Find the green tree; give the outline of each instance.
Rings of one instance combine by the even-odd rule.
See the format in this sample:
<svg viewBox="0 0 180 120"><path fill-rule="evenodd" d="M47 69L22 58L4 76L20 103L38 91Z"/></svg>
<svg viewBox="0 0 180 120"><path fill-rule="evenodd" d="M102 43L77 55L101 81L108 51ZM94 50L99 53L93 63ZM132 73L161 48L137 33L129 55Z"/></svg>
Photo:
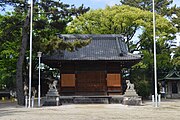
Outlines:
<svg viewBox="0 0 180 120"><path fill-rule="evenodd" d="M179 16L180 18L180 8L175 5L174 6L172 5L173 1L174 0L155 0L155 9L156 13L161 15L167 18L171 21L174 26L178 28L178 32L179 31L180 25ZM152 0L120 0L121 4L126 5L128 5L134 7L139 8L143 10L152 11ZM174 17L175 16L177 17Z"/></svg>
<svg viewBox="0 0 180 120"><path fill-rule="evenodd" d="M8 15L2 16L0 16L0 53L0 75L1 73L0 82L0 86L4 84L7 88L11 88L12 89L15 84L16 68L16 63L18 56L18 52L17 52L19 48L20 44L18 40L19 39L20 41L21 37L19 36L21 33L21 31L19 27L21 22L22 16L11 16L11 15L9 12ZM16 23L16 27L14 27L15 25ZM16 32L11 32L14 31Z"/></svg>
<svg viewBox="0 0 180 120"><path fill-rule="evenodd" d="M158 14L165 16L169 16L170 12L171 13L175 6L171 7L169 7L173 2L173 0L155 0L155 9ZM152 4L152 0L120 0L121 4L126 5L128 5L134 7L139 8L143 10L152 11L153 6Z"/></svg>
<svg viewBox="0 0 180 120"><path fill-rule="evenodd" d="M50 40L51 36L56 34L57 33L63 33L65 28L69 22L73 19L73 16L79 16L79 15L84 13L89 10L89 8L85 8L83 5L77 8L73 5L71 6L67 4L62 3L60 0L43 0L39 3L38 4L38 0L34 0L34 21L33 42L34 46L33 47L33 51L35 52L40 50L41 51L44 46L49 47L46 45L40 45L41 42L43 44ZM17 94L18 104L22 105L24 103L23 86L23 68L27 67L23 67L25 60L26 62L26 56L25 58L29 35L30 12L29 7L28 0L17 0L15 1L1 1L1 8L2 6L5 10L6 7L4 6L9 5L14 7L14 10L11 15L7 15L12 22L13 23L9 23L4 20L4 25L11 26L10 28L5 31L2 31L1 42L5 41L4 37L5 38L9 38L8 41L15 39L15 41L17 41L21 44L19 48L20 49L18 55L17 63L16 68L16 88ZM7 32L11 31L11 33L21 37L20 39L17 37L10 36ZM16 19L13 18L18 18L19 15L21 19L20 21L13 21ZM19 30L15 30L15 28L21 29ZM40 16L37 15L40 14ZM22 39L22 41L19 40Z"/></svg>
<svg viewBox="0 0 180 120"><path fill-rule="evenodd" d="M15 79L16 69L15 71L16 66L15 66L16 64L16 60L18 56L15 50L17 50L17 43L15 42L6 42L2 44L0 54L0 75L1 73L0 80L0 89L3 89L3 88L1 87L5 85L6 87L4 89L9 88L11 88L12 89L15 84Z"/></svg>
<svg viewBox="0 0 180 120"><path fill-rule="evenodd" d="M173 25L178 29L178 32L180 32L180 7L179 7L174 10L174 14L171 16L173 16L171 20Z"/></svg>
<svg viewBox="0 0 180 120"><path fill-rule="evenodd" d="M180 47L177 47L174 51L174 55L172 61L172 62L174 66L177 70L180 70Z"/></svg>

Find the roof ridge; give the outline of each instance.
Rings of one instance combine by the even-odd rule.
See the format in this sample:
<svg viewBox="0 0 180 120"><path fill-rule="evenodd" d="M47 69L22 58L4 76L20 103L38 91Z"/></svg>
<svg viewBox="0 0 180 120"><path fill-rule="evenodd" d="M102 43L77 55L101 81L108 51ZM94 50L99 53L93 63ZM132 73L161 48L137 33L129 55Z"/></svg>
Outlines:
<svg viewBox="0 0 180 120"><path fill-rule="evenodd" d="M115 39L116 40L116 44L119 55L119 56L123 56L123 53L121 48L120 47L119 40L117 36Z"/></svg>
<svg viewBox="0 0 180 120"><path fill-rule="evenodd" d="M119 34L58 34L59 37L63 37L64 39L64 37L69 39L82 38L80 39L94 38L100 37L101 38L107 38L111 37L109 38L118 37L123 38L123 35Z"/></svg>

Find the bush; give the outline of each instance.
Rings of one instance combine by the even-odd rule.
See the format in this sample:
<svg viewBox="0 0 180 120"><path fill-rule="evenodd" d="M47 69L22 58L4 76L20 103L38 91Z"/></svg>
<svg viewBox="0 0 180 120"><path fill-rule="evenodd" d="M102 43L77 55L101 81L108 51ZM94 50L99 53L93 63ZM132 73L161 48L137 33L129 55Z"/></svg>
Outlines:
<svg viewBox="0 0 180 120"><path fill-rule="evenodd" d="M146 80L138 80L140 81L136 81L134 82L136 89L136 90L139 96L143 96L141 97L146 99L147 97L148 99L149 94L150 95L151 90L150 86L151 87L149 82Z"/></svg>

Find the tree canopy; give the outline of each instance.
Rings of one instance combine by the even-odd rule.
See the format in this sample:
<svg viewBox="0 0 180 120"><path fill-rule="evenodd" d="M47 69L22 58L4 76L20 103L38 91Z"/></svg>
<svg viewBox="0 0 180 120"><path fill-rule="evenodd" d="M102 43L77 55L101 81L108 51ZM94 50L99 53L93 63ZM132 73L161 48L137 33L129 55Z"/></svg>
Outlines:
<svg viewBox="0 0 180 120"><path fill-rule="evenodd" d="M21 30L19 26L21 26L21 22L22 16L11 16L11 14L9 14L5 16L0 16L0 53L0 75L1 73L0 80L0 88L2 88L2 85L6 85L7 88L11 88L12 89L15 85L16 65L17 60L18 56L18 52L17 51L19 50L21 37L20 34L21 34Z"/></svg>
<svg viewBox="0 0 180 120"><path fill-rule="evenodd" d="M178 46L174 51L174 52L173 61L172 59L173 64L177 70L180 70L180 46Z"/></svg>
<svg viewBox="0 0 180 120"><path fill-rule="evenodd" d="M124 5L128 5L134 7L139 8L143 10L152 11L152 6L153 8L152 1L153 0L120 0L120 2ZM155 0L155 9L157 13L164 16L164 15L168 15L168 13L172 12L172 8L168 7L172 4L173 0Z"/></svg>
<svg viewBox="0 0 180 120"><path fill-rule="evenodd" d="M179 16L180 18L180 7L177 7L177 5L172 5L173 1L174 0L155 0L155 12L158 14L167 18L171 21L174 26L178 28L178 32L179 31L180 25ZM152 11L152 0L120 0L121 4L126 5L127 5L134 7L139 8L143 10Z"/></svg>

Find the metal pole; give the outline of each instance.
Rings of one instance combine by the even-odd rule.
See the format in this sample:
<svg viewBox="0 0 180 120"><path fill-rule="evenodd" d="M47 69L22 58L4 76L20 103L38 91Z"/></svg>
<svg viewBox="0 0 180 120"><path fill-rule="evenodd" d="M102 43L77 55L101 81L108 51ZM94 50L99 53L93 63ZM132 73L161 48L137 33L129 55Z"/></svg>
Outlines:
<svg viewBox="0 0 180 120"><path fill-rule="evenodd" d="M28 96L25 96L25 106L27 109L28 105Z"/></svg>
<svg viewBox="0 0 180 120"><path fill-rule="evenodd" d="M154 95L152 95L152 101L153 107L155 105L154 102Z"/></svg>
<svg viewBox="0 0 180 120"><path fill-rule="evenodd" d="M31 78L32 74L31 76L32 72L31 74L32 64L32 27L33 13L33 0L31 0L31 7L30 20L30 55L29 68L29 103L28 108L30 108L31 104Z"/></svg>
<svg viewBox="0 0 180 120"><path fill-rule="evenodd" d="M153 1L153 34L154 48L154 76L155 82L154 80L155 84L155 107L158 107L158 103L157 98L158 97L157 92L157 72L156 59L156 31L155 26L156 28L155 23L156 25L155 16L155 7L154 0Z"/></svg>
<svg viewBox="0 0 180 120"><path fill-rule="evenodd" d="M34 96L32 96L32 109L34 106Z"/></svg>
<svg viewBox="0 0 180 120"><path fill-rule="evenodd" d="M158 97L158 106L160 106L161 100L161 94L159 94Z"/></svg>
<svg viewBox="0 0 180 120"><path fill-rule="evenodd" d="M40 108L40 56L39 58L39 80L38 93L38 105Z"/></svg>
<svg viewBox="0 0 180 120"><path fill-rule="evenodd" d="M40 60L42 52L36 52L38 53L39 63L39 79L38 92L38 107L40 107L40 94L41 96L40 91Z"/></svg>

